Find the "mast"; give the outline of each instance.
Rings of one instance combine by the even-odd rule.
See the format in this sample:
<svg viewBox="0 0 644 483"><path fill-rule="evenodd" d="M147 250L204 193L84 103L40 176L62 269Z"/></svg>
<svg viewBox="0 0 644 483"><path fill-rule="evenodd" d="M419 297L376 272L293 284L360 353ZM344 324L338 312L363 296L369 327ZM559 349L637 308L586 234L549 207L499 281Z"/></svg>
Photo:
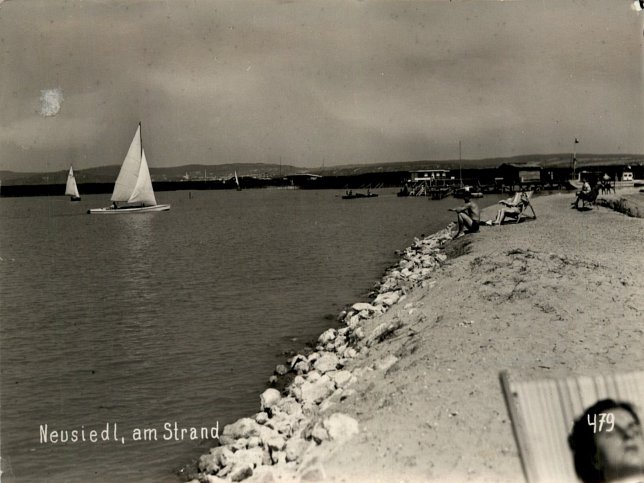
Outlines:
<svg viewBox="0 0 644 483"><path fill-rule="evenodd" d="M459 140L459 173L460 187L463 187L462 174L462 167L461 148L461 140Z"/></svg>
<svg viewBox="0 0 644 483"><path fill-rule="evenodd" d="M573 144L572 166L572 175L573 179L575 178L576 170L576 146L579 142L577 138L575 137Z"/></svg>

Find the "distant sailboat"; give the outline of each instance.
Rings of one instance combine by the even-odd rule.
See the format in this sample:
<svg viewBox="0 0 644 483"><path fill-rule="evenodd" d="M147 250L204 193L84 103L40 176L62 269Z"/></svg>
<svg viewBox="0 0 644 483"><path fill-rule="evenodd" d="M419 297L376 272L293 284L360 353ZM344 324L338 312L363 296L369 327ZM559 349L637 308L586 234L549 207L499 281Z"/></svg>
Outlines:
<svg viewBox="0 0 644 483"><path fill-rule="evenodd" d="M236 186L236 190L239 191L241 191L241 188L237 173L235 170L234 174Z"/></svg>
<svg viewBox="0 0 644 483"><path fill-rule="evenodd" d="M105 214L136 213L166 211L170 209L170 205L165 204L161 205L157 204L153 189L149 170L141 139L141 123L137 129L116 181L111 200L113 205L109 207L88 210L88 214Z"/></svg>
<svg viewBox="0 0 644 483"><path fill-rule="evenodd" d="M66 186L65 195L70 196L70 201L74 202L82 200L78 190L73 171L73 167L70 166L70 168L67 179Z"/></svg>

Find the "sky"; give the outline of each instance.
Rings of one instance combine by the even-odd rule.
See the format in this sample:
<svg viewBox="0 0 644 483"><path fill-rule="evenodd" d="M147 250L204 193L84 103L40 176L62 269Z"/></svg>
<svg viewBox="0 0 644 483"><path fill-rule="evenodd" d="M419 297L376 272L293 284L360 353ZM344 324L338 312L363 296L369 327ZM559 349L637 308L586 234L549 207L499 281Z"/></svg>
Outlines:
<svg viewBox="0 0 644 483"><path fill-rule="evenodd" d="M77 169L121 163L140 120L148 164L157 168L189 164L282 163L311 168L336 165L457 158L460 140L463 159L571 152L576 137L580 153L644 153L644 13L635 9L632 0L386 0L226 1L211 0L0 0L0 171L55 171L72 165Z"/></svg>

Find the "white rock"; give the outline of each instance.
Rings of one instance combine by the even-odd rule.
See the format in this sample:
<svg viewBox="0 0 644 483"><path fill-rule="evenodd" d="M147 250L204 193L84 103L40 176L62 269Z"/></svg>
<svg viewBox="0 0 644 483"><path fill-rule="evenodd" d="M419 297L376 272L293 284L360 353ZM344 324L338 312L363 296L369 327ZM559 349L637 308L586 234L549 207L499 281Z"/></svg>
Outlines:
<svg viewBox="0 0 644 483"><path fill-rule="evenodd" d="M317 370L311 370L307 375L306 381L310 382L314 382L320 379L321 375Z"/></svg>
<svg viewBox="0 0 644 483"><path fill-rule="evenodd" d="M307 361L307 357L303 355L299 354L298 354L293 357L292 357L290 361L290 366L292 370L296 364L301 361Z"/></svg>
<svg viewBox="0 0 644 483"><path fill-rule="evenodd" d="M303 439L298 437L292 437L286 444L285 451L286 461L297 461L301 459L301 457L309 446L309 443Z"/></svg>
<svg viewBox="0 0 644 483"><path fill-rule="evenodd" d="M262 441L260 437L254 436L248 439L247 448L254 448L260 446L262 443Z"/></svg>
<svg viewBox="0 0 644 483"><path fill-rule="evenodd" d="M264 412L260 412L255 415L255 421L259 424L261 425L265 424L268 419L269 419L267 414Z"/></svg>
<svg viewBox="0 0 644 483"><path fill-rule="evenodd" d="M282 451L273 451L272 453L271 451L271 456L272 464L276 465L278 464L282 464L286 462L286 454Z"/></svg>
<svg viewBox="0 0 644 483"><path fill-rule="evenodd" d="M330 438L335 441L344 442L346 441L359 432L359 425L357 420L345 414L339 413L335 413L324 420L324 426L326 429Z"/></svg>
<svg viewBox="0 0 644 483"><path fill-rule="evenodd" d="M354 328L358 326L360 322L360 316L356 314L349 318L349 319L347 322L347 326L350 328Z"/></svg>
<svg viewBox="0 0 644 483"><path fill-rule="evenodd" d="M345 370L336 371L331 377L337 388L343 388L347 386L355 379L349 371Z"/></svg>
<svg viewBox="0 0 644 483"><path fill-rule="evenodd" d="M367 303L355 303L351 308L357 312L361 312L364 311L371 312L375 310L375 309L371 304Z"/></svg>
<svg viewBox="0 0 644 483"><path fill-rule="evenodd" d="M283 364L278 364L275 369L275 373L278 375L284 375L288 373L289 369Z"/></svg>
<svg viewBox="0 0 644 483"><path fill-rule="evenodd" d="M290 385L290 387L296 387L300 386L304 383L306 379L300 375L297 375L293 380Z"/></svg>
<svg viewBox="0 0 644 483"><path fill-rule="evenodd" d="M348 358L354 358L357 356L357 352L354 348L350 347L344 351L343 357Z"/></svg>
<svg viewBox="0 0 644 483"><path fill-rule="evenodd" d="M234 440L241 438L247 438L259 435L259 428L262 428L255 420L248 418L241 418L241 419L229 425L225 426L221 436L221 440L223 444L227 444L227 441Z"/></svg>
<svg viewBox="0 0 644 483"><path fill-rule="evenodd" d="M260 396L261 410L263 411L267 409L271 408L278 403L281 399L281 395L278 390L273 388L269 388L264 391Z"/></svg>
<svg viewBox="0 0 644 483"><path fill-rule="evenodd" d="M330 353L322 356L315 362L314 366L315 370L322 374L336 369L339 361L338 357L334 354Z"/></svg>
<svg viewBox="0 0 644 483"><path fill-rule="evenodd" d="M241 464L239 465L235 465L231 471L229 476L233 482L242 481L253 475L253 467L248 464Z"/></svg>
<svg viewBox="0 0 644 483"><path fill-rule="evenodd" d="M220 469L232 463L233 453L227 446L219 446L211 449L209 454L202 455L199 461L199 470L206 472L216 472Z"/></svg>
<svg viewBox="0 0 644 483"><path fill-rule="evenodd" d="M229 444L230 448L233 452L236 452L240 450L246 449L248 444L248 438L238 438Z"/></svg>
<svg viewBox="0 0 644 483"><path fill-rule="evenodd" d="M283 449L286 443L285 439L277 430L269 428L270 427L263 426L260 432L260 437L263 444L265 448L268 448L273 451L273 450L278 451Z"/></svg>
<svg viewBox="0 0 644 483"><path fill-rule="evenodd" d="M248 449L242 449L234 453L232 461L233 469L238 466L248 465L252 468L262 465L266 458L266 452L264 448L260 447L255 447Z"/></svg>
<svg viewBox="0 0 644 483"><path fill-rule="evenodd" d="M339 346L337 346L334 348L336 353L340 355L342 357L347 348L348 347L346 343Z"/></svg>
<svg viewBox="0 0 644 483"><path fill-rule="evenodd" d="M292 416L285 413L280 412L273 417L266 425L268 427L287 437L291 435L296 427L298 426L299 420L303 417L300 415L294 415Z"/></svg>
<svg viewBox="0 0 644 483"><path fill-rule="evenodd" d="M288 396L283 398L278 404L279 410L289 415L296 415L301 414L301 407L295 398Z"/></svg>
<svg viewBox="0 0 644 483"><path fill-rule="evenodd" d="M332 341L336 338L336 330L331 328L322 333L318 339L318 343L325 344Z"/></svg>
<svg viewBox="0 0 644 483"><path fill-rule="evenodd" d="M392 292L383 293L377 296L375 300L376 303L381 303L387 306L394 305L399 299L401 295L397 292Z"/></svg>
<svg viewBox="0 0 644 483"><path fill-rule="evenodd" d="M326 428L322 424L317 424L313 429L311 433L311 438L318 444L329 439L329 434Z"/></svg>
<svg viewBox="0 0 644 483"><path fill-rule="evenodd" d="M326 397L333 392L335 388L334 384L327 375L324 375L314 382L306 381L301 387L301 400L306 404L316 404L322 401Z"/></svg>
<svg viewBox="0 0 644 483"><path fill-rule="evenodd" d="M294 371L298 374L305 374L309 372L310 370L310 365L308 361L298 361L293 368Z"/></svg>

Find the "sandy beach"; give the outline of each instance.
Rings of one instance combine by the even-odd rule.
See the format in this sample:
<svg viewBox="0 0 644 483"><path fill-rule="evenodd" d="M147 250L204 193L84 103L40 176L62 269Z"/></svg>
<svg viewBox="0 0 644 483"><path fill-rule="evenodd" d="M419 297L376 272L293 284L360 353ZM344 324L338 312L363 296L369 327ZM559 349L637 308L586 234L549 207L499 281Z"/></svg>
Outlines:
<svg viewBox="0 0 644 483"><path fill-rule="evenodd" d="M321 336L317 352L290 362L299 375L284 395L269 389L262 397L262 412L224 429L221 447L202 457L200 480L297 481L522 481L521 464L499 380L500 370L525 378L546 378L625 371L644 367L642 315L644 311L644 221L598 205L585 212L571 209L572 194L556 194L532 199L538 219L480 229L479 233L448 242L445 232L416 245L416 271L404 257L398 270L423 275L390 288L391 271L381 287L381 305L357 306L343 317L344 325ZM634 189L618 194L641 211L643 195ZM494 218L496 206L483 210L482 220Z"/></svg>

